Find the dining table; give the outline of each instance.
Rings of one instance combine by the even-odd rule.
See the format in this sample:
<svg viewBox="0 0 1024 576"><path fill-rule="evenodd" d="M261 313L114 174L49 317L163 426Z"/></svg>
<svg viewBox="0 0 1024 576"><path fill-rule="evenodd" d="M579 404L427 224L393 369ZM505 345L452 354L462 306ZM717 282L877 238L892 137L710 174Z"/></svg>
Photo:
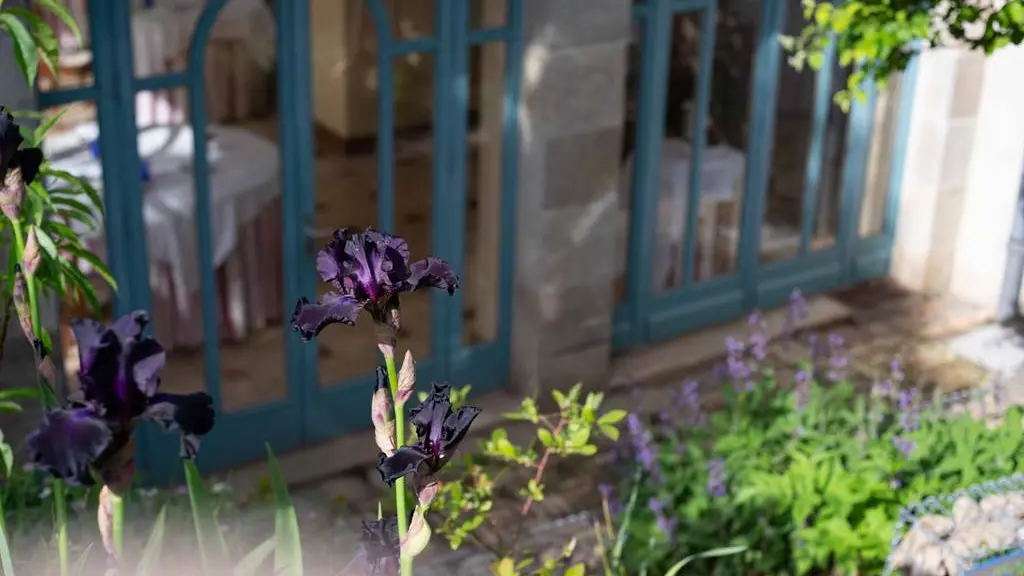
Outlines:
<svg viewBox="0 0 1024 576"><path fill-rule="evenodd" d="M211 124L206 130L211 234L210 252L215 272L215 292L221 336L227 342L243 341L252 332L282 318L281 275L282 271L279 148L274 142L243 129ZM125 243L143 242L147 249L155 335L167 349L200 347L203 341L202 298L196 230L196 199L192 126L186 125L155 125L138 130L143 221L146 238L118 238ZM103 194L103 152L98 145L98 129L95 123L84 123L68 131L45 139L44 150L53 167L86 179ZM88 248L103 259L107 253L107 237L103 227L91 231L72 221ZM84 274L95 276L87 262L78 262Z"/></svg>

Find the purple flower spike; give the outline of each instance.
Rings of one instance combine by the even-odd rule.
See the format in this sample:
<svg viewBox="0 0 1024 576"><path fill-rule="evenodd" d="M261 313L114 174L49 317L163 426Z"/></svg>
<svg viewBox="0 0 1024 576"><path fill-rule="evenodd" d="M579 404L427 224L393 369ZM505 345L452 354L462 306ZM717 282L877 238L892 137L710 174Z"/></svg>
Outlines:
<svg viewBox="0 0 1024 576"><path fill-rule="evenodd" d="M384 482L391 486L397 479L413 473L424 478L429 478L438 472L448 461L468 432L471 424L482 411L478 408L465 405L453 411L450 401L450 388L448 384L434 382L429 398L409 412L411 424L415 427L417 444L412 446L402 446L391 456L379 455L378 469Z"/></svg>
<svg viewBox="0 0 1024 576"><path fill-rule="evenodd" d="M893 444L904 457L909 457L913 452L917 444L912 439L897 436L893 438Z"/></svg>
<svg viewBox="0 0 1024 576"><path fill-rule="evenodd" d="M107 327L93 320L73 319L70 324L78 345L80 358L79 378L83 400L69 403L65 408L48 411L40 426L25 439L30 455L36 465L73 484L92 484L89 467L102 469L107 460L114 457L128 443L135 423L143 419L154 421L168 430L180 432L182 439L181 457L192 458L198 452L199 438L212 430L215 417L210 396L202 392L185 395L159 393L160 375L165 359L163 348L152 338L141 336L149 317L143 312L133 312Z"/></svg>
<svg viewBox="0 0 1024 576"><path fill-rule="evenodd" d="M707 471L708 475L706 491L713 498L725 496L727 492L726 483L726 473L724 460L717 458L709 461L707 465Z"/></svg>
<svg viewBox="0 0 1024 576"><path fill-rule="evenodd" d="M612 496L613 491L613 487L609 484L605 483L598 484L598 490L603 500L610 501Z"/></svg>
<svg viewBox="0 0 1024 576"><path fill-rule="evenodd" d="M353 325L360 311L366 310L377 324L398 329L399 294L423 288L439 288L453 295L460 281L449 265L441 259L430 257L409 264L410 251L406 239L370 228L357 232L346 228L335 231L333 239L319 252L316 262L317 270L322 280L333 285L335 291L327 293L315 304L304 298L298 301L290 325L307 341L318 335L326 326L333 324Z"/></svg>

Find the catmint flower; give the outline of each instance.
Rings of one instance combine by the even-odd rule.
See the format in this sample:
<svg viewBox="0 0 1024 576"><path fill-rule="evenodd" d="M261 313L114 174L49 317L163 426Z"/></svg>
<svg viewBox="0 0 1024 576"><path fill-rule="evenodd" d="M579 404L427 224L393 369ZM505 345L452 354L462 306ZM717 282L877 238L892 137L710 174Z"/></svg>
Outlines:
<svg viewBox="0 0 1024 576"><path fill-rule="evenodd" d="M809 371L802 369L795 376L795 381L796 385L794 389L795 410L803 412L809 400L810 390L810 384L812 379L812 375Z"/></svg>
<svg viewBox="0 0 1024 576"><path fill-rule="evenodd" d="M657 459L654 447L649 434L644 428L638 416L634 413L630 413L627 417L627 428L630 434L635 459L645 471L653 474L657 474Z"/></svg>
<svg viewBox="0 0 1024 576"><path fill-rule="evenodd" d="M613 488L610 484L606 483L600 483L597 488L601 496L603 501L610 501L613 493Z"/></svg>
<svg viewBox="0 0 1024 576"><path fill-rule="evenodd" d="M828 354L825 342L816 334L809 335L808 341L810 349L811 360L816 363Z"/></svg>
<svg viewBox="0 0 1024 576"><path fill-rule="evenodd" d="M768 341L767 326L763 316L760 311L754 311L748 318L748 324L754 329L748 340L750 354L756 361L761 362L765 360L767 353L767 345Z"/></svg>
<svg viewBox="0 0 1024 576"><path fill-rule="evenodd" d="M899 479L894 477L889 480L889 485L891 489L896 490L902 488L902 483Z"/></svg>
<svg viewBox="0 0 1024 576"><path fill-rule="evenodd" d="M895 436L892 441L897 450L906 457L909 457L913 452L917 444L911 439L899 436Z"/></svg>
<svg viewBox="0 0 1024 576"><path fill-rule="evenodd" d="M890 379L893 384L898 385L902 383L905 379L905 375L902 369L901 364L898 358L891 360L890 367Z"/></svg>
<svg viewBox="0 0 1024 576"><path fill-rule="evenodd" d="M666 516L665 511L665 503L654 497L650 497L648 504L648 508L653 512L657 526L667 540L672 541L677 520Z"/></svg>
<svg viewBox="0 0 1024 576"><path fill-rule="evenodd" d="M782 334L784 338L791 338L796 330L799 322L807 318L808 314L807 307L807 303L803 295L798 289L794 289L790 295Z"/></svg>
<svg viewBox="0 0 1024 576"><path fill-rule="evenodd" d="M685 411L685 419L690 423L696 425L702 425L706 420L706 414L703 412L700 395L700 383L694 380L689 380L683 383L680 393L677 398L677 406Z"/></svg>
<svg viewBox="0 0 1024 576"><path fill-rule="evenodd" d="M913 431L917 429L919 425L919 418L917 406L918 394L916 389L909 389L911 390L901 392L898 399L898 408L900 412L899 419L899 424L902 429L906 431Z"/></svg>
<svg viewBox="0 0 1024 576"><path fill-rule="evenodd" d="M709 496L713 498L721 497L725 495L727 491L726 486L726 473L724 460L717 458L709 461L707 465L707 472L708 476L706 490Z"/></svg>
<svg viewBox="0 0 1024 576"><path fill-rule="evenodd" d="M745 349L745 345L742 341L730 336L725 339L725 342L729 357L738 357L743 355Z"/></svg>
<svg viewBox="0 0 1024 576"><path fill-rule="evenodd" d="M843 379L848 363L848 359L844 351L845 341L839 334L830 334L828 337L828 363L829 367L828 378L833 382L837 382Z"/></svg>

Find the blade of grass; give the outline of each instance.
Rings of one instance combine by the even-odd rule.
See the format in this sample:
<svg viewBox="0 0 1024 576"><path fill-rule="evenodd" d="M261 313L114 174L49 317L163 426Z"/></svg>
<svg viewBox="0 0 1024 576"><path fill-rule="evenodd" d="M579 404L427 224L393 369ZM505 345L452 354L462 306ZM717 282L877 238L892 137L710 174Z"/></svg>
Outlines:
<svg viewBox="0 0 1024 576"><path fill-rule="evenodd" d="M8 538L6 522L4 516L2 496L0 496L0 567L2 567L4 576L15 576L12 557Z"/></svg>
<svg viewBox="0 0 1024 576"><path fill-rule="evenodd" d="M676 576L686 565L695 560L701 559L728 556L741 553L747 550L748 546L734 546L732 547L726 547L710 550L689 556L681 560L671 567L665 576Z"/></svg>
<svg viewBox="0 0 1024 576"><path fill-rule="evenodd" d="M72 571L73 576L83 576L89 556L93 547L93 543L89 543L76 561Z"/></svg>
<svg viewBox="0 0 1024 576"><path fill-rule="evenodd" d="M61 576L69 576L69 545L67 521L67 497L65 485L61 480L55 480L52 489L55 520L56 537L58 550L59 568Z"/></svg>
<svg viewBox="0 0 1024 576"><path fill-rule="evenodd" d="M156 573L155 571L159 563L163 545L165 527L166 507L162 507L155 522L148 540L143 551L136 573L139 576L149 576Z"/></svg>
<svg viewBox="0 0 1024 576"><path fill-rule="evenodd" d="M286 574L290 576L302 576L303 572L301 540L296 514L286 484L275 456L268 443L266 449L271 482L275 499L275 539L274 568L275 574Z"/></svg>
<svg viewBox="0 0 1024 576"><path fill-rule="evenodd" d="M206 496L206 490L200 472L193 461L186 459L184 463L186 482L200 554L200 559L204 574L213 574L214 567L220 567L222 558L215 558L211 544L219 539L219 529L214 520Z"/></svg>
<svg viewBox="0 0 1024 576"><path fill-rule="evenodd" d="M266 561L275 549L275 538L271 537L255 548L251 551L236 564L233 571L234 576L253 576L256 572Z"/></svg>

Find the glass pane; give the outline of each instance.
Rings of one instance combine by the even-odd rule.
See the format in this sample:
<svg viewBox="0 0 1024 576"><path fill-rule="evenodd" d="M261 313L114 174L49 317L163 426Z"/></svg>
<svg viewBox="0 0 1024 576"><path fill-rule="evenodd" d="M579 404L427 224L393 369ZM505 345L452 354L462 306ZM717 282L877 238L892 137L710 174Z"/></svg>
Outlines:
<svg viewBox="0 0 1024 576"><path fill-rule="evenodd" d="M640 80L642 64L642 51L641 46L643 29L642 20L634 18L632 28L632 33L628 49L625 106L626 106L622 148L622 167L620 174L618 212L617 216L616 273L613 289L616 303L624 301L627 295L627 266L629 247L630 219L633 191L631 168L636 147L637 123L637 108L640 95Z"/></svg>
<svg viewBox="0 0 1024 576"><path fill-rule="evenodd" d="M265 40L275 36L275 19L269 3L256 0L231 0L220 12L207 40L202 68L206 85L207 118L210 122L223 123L243 122L270 115L272 107L272 71L275 65L274 44ZM188 71L187 51L206 2L155 1L150 7L134 9L131 18L134 70L136 77L142 78ZM185 121L188 114L188 92L184 87L164 90L139 92L136 97L136 118L140 127L161 124L179 124Z"/></svg>
<svg viewBox="0 0 1024 576"><path fill-rule="evenodd" d="M315 223L309 233L308 248L312 256L330 240L334 229L345 227L359 228L378 225L377 191L378 183L376 146L378 120L376 38L368 10L362 1L317 0L311 4L315 153L314 166L315 188ZM379 357L372 351L373 325L364 319L353 327L336 326L324 330L316 340L319 363L319 385L324 386L339 384L350 379L372 373ZM330 285L322 283L315 271L309 271L314 274L319 296L332 289ZM367 23L365 27L355 28L340 24L347 21Z"/></svg>
<svg viewBox="0 0 1024 576"><path fill-rule="evenodd" d="M802 227L807 163L811 150L815 101L815 72L807 67L799 71L784 63L780 69L779 85L771 168L765 202L765 209L761 226L760 257L765 262L780 260L794 256L799 252ZM785 34L794 36L802 30L804 23L800 10L789 10Z"/></svg>
<svg viewBox="0 0 1024 576"><path fill-rule="evenodd" d="M719 4L711 77L711 96L706 120L705 147L702 157L696 238L693 257L694 278L698 281L732 273L736 264L746 153L751 70L761 12L735 0L728 0ZM661 155L658 232L655 241L654 270L656 287L663 289L679 285L683 280L683 261L692 147L697 108L703 13L677 14L673 20L665 127Z"/></svg>
<svg viewBox="0 0 1024 576"><path fill-rule="evenodd" d="M859 235L864 237L882 233L888 196L895 132L899 113L898 105L901 83L901 76L891 78L888 86L878 92L875 111L874 126L871 142L862 207L859 224Z"/></svg>
<svg viewBox="0 0 1024 576"><path fill-rule="evenodd" d="M501 221L501 204L503 173L502 152L505 79L505 45L500 42L471 47L469 162L467 172L466 248L464 278L466 288L463 313L463 344L470 345L494 340L497 336L499 307Z"/></svg>
<svg viewBox="0 0 1024 576"><path fill-rule="evenodd" d="M838 229L845 157L848 122L849 115L845 113L833 102L829 109L829 116L824 141L824 153L822 161L821 183L818 191L819 197L817 202L818 206L811 243L812 250L822 250L834 246ZM831 95L846 87L849 70L841 68L837 64L833 70Z"/></svg>
<svg viewBox="0 0 1024 576"><path fill-rule="evenodd" d="M394 37L398 39L407 39L429 37L434 35L434 21L436 0L399 0L401 1L383 2L388 12ZM348 15L343 21L342 26L358 34L373 35L373 20L366 19L361 22L353 21L359 18L361 13L365 15L365 19L370 17L363 8L356 8L355 3L366 4L365 0L354 2L350 0L336 2L348 5Z"/></svg>
<svg viewBox="0 0 1024 576"><path fill-rule="evenodd" d="M508 0L472 0L470 3L470 20L472 29L500 27L506 25L507 8Z"/></svg>
<svg viewBox="0 0 1024 576"><path fill-rule="evenodd" d="M88 86L94 84L93 69L92 36L89 26L87 0L63 0L59 3L64 6L79 28L80 35L77 39L71 28L62 23L61 19L37 3L25 3L31 11L40 16L52 29L56 38L58 47L58 55L54 71L41 62L39 68L39 89L45 91L60 88L70 88Z"/></svg>
<svg viewBox="0 0 1024 576"><path fill-rule="evenodd" d="M436 253L432 244L432 190L435 134L432 121L434 108L432 84L434 65L434 54L414 53L396 60L396 91L395 182L396 226L394 232L404 237L409 243L412 262ZM404 354L403 347L411 350L415 358L424 359L431 353L431 303L434 291L421 290L401 296L402 322L399 337L399 354Z"/></svg>

